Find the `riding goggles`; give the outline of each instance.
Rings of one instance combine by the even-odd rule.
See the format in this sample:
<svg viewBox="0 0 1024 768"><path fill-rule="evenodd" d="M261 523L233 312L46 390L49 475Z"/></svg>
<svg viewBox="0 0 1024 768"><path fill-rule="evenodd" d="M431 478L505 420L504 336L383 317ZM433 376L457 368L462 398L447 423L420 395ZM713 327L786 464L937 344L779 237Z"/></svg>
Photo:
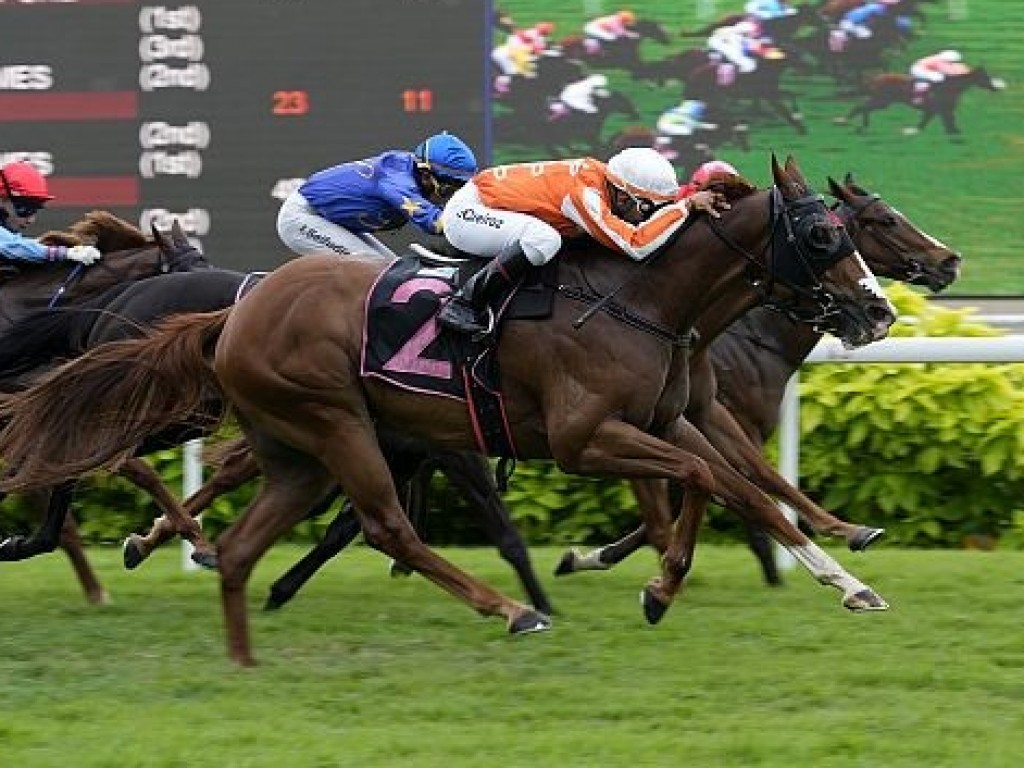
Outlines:
<svg viewBox="0 0 1024 768"><path fill-rule="evenodd" d="M7 197L11 202L14 213L18 218L29 218L45 207L46 201L38 198L19 196L14 193L6 176L3 172L0 172L0 179L2 179L5 193Z"/></svg>

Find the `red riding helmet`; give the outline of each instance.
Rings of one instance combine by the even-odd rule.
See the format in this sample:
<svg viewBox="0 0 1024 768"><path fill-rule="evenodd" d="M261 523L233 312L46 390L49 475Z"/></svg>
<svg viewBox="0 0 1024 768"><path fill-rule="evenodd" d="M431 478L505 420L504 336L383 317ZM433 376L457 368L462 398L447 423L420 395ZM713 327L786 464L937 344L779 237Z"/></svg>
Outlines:
<svg viewBox="0 0 1024 768"><path fill-rule="evenodd" d="M45 178L36 168L26 161L17 161L4 166L0 171L1 178L0 183L0 197L19 197L32 198L45 201L52 200L53 196L49 192Z"/></svg>
<svg viewBox="0 0 1024 768"><path fill-rule="evenodd" d="M712 160L704 163L695 170L692 175L690 181L695 186L701 186L707 183L714 174L726 174L739 175L738 171L730 164L721 160Z"/></svg>

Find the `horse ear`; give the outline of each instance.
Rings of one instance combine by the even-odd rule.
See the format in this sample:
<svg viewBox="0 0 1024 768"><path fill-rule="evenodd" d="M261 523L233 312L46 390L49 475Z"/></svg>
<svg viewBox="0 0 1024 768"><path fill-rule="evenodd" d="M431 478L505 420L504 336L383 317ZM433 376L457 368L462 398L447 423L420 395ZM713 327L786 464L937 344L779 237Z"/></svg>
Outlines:
<svg viewBox="0 0 1024 768"><path fill-rule="evenodd" d="M151 222L151 229L154 242L161 251L168 251L171 247L171 243L161 231L157 227L155 222Z"/></svg>
<svg viewBox="0 0 1024 768"><path fill-rule="evenodd" d="M771 165L773 178L776 185L781 187L789 181L779 164L776 154L772 151L771 158Z"/></svg>
<svg viewBox="0 0 1024 768"><path fill-rule="evenodd" d="M179 221L176 217L172 223L171 234L174 245L179 248L187 247L191 247L191 244L184 232Z"/></svg>
<svg viewBox="0 0 1024 768"><path fill-rule="evenodd" d="M854 174L849 170L844 177L844 184L851 185L855 184Z"/></svg>
<svg viewBox="0 0 1024 768"><path fill-rule="evenodd" d="M796 160L792 155L788 155L785 164L785 170L793 184L803 187L805 191L808 187L806 180Z"/></svg>
<svg viewBox="0 0 1024 768"><path fill-rule="evenodd" d="M831 195L837 199L842 200L846 200L847 198L846 191L844 187L838 183L835 179L828 175L827 181Z"/></svg>

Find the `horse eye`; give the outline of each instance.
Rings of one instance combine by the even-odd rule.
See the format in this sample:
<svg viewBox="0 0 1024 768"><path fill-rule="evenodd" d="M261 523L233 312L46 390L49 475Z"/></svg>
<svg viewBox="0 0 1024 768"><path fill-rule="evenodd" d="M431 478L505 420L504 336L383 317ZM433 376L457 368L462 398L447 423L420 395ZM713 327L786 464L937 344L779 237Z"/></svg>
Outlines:
<svg viewBox="0 0 1024 768"><path fill-rule="evenodd" d="M897 226L898 222L898 218L893 214L889 214L881 220L881 224L886 227L893 227Z"/></svg>

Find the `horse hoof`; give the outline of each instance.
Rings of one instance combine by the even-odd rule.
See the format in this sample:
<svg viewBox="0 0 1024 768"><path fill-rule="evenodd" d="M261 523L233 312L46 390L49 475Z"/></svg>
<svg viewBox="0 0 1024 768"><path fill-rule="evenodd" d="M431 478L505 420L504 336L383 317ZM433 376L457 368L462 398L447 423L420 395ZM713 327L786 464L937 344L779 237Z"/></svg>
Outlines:
<svg viewBox="0 0 1024 768"><path fill-rule="evenodd" d="M509 623L509 633L514 636L517 635L537 633L550 630L552 625L550 618L534 610L526 610L521 614Z"/></svg>
<svg viewBox="0 0 1024 768"><path fill-rule="evenodd" d="M649 587L645 587L640 594L640 602L644 612L645 618L649 624L656 625L663 617L669 608L669 604L659 599Z"/></svg>
<svg viewBox="0 0 1024 768"><path fill-rule="evenodd" d="M860 527L857 532L848 541L848 546L850 550L856 552L863 551L884 535L884 529L867 527Z"/></svg>
<svg viewBox="0 0 1024 768"><path fill-rule="evenodd" d="M849 122L848 118L844 116L833 117L833 123L837 125L844 125Z"/></svg>
<svg viewBox="0 0 1024 768"><path fill-rule="evenodd" d="M843 603L844 607L854 612L884 611L888 610L889 606L887 602L870 588L867 588L858 592L849 594L844 596Z"/></svg>
<svg viewBox="0 0 1024 768"><path fill-rule="evenodd" d="M576 569L576 562L577 554L575 550L570 550L564 553L554 571L555 576L562 576L574 573Z"/></svg>
<svg viewBox="0 0 1024 768"><path fill-rule="evenodd" d="M218 560L216 552L206 552L198 550L194 550L191 555L192 561L204 568L211 570L217 570L218 566Z"/></svg>
<svg viewBox="0 0 1024 768"><path fill-rule="evenodd" d="M902 132L904 135L909 136L915 135L919 133L919 129L915 127L905 127Z"/></svg>
<svg viewBox="0 0 1024 768"><path fill-rule="evenodd" d="M143 539L136 534L132 534L124 540L122 547L123 563L125 568L129 570L135 569L147 558L147 554L142 543Z"/></svg>
<svg viewBox="0 0 1024 768"><path fill-rule="evenodd" d="M389 575L393 578L402 578L412 576L413 571L408 565L396 560L392 560L389 569Z"/></svg>

